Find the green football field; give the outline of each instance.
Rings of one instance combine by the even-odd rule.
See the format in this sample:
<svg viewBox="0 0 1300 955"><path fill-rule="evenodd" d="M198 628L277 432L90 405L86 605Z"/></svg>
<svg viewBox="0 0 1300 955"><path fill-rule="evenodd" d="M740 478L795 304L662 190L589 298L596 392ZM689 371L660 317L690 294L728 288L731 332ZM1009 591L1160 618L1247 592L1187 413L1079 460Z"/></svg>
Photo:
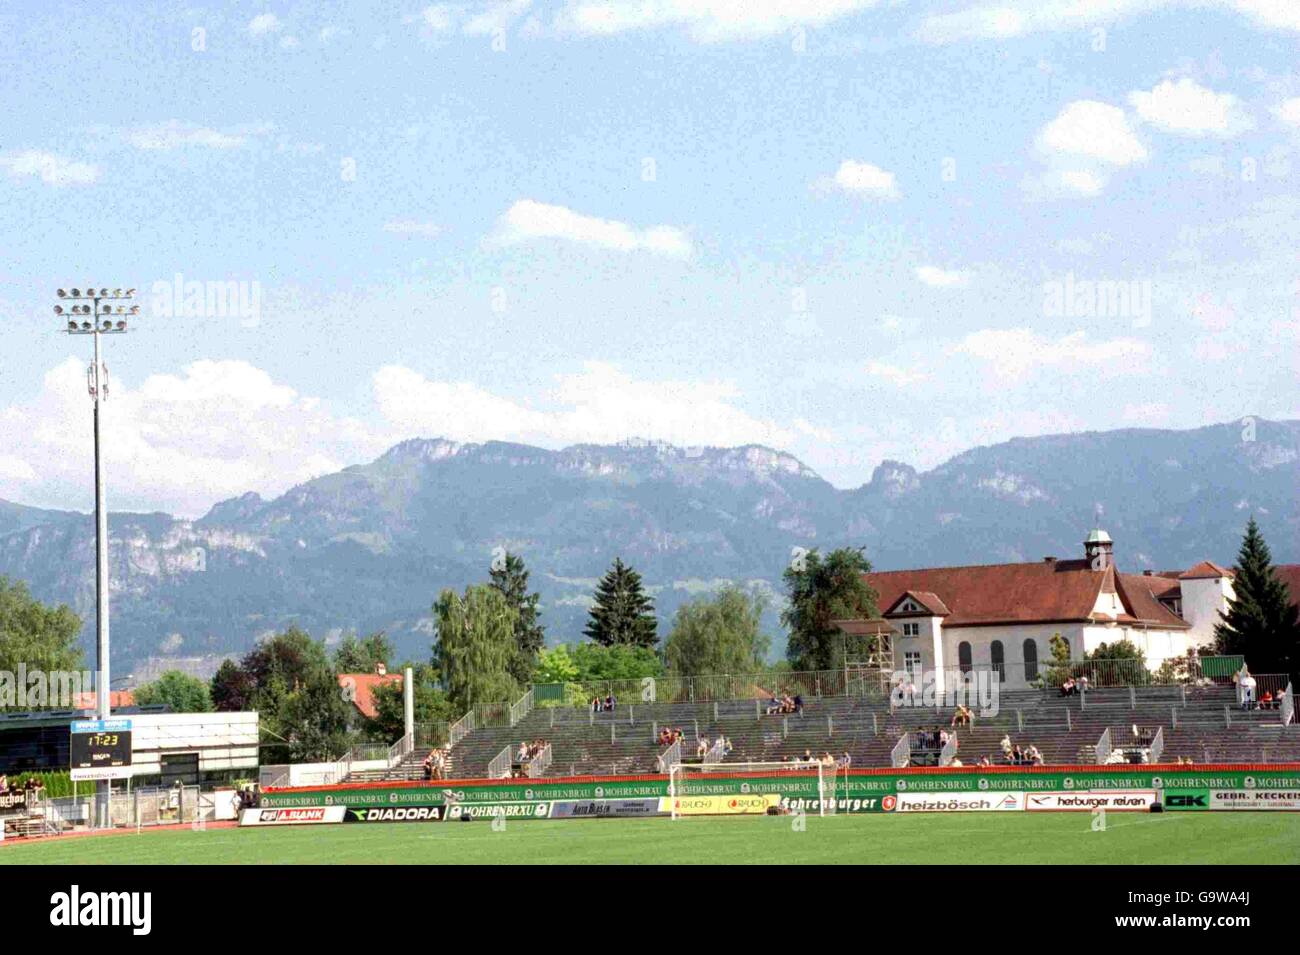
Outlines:
<svg viewBox="0 0 1300 955"><path fill-rule="evenodd" d="M486 819L468 823L407 823L143 832L0 845L0 864L177 863L238 864L289 863L446 863L596 864L601 863L882 863L1165 863L1295 864L1300 861L1300 813L1224 813L1108 814L1105 831L1095 831L1088 813L971 815L843 815L825 818L807 817L801 832L793 817L529 821L510 821L497 830Z"/></svg>

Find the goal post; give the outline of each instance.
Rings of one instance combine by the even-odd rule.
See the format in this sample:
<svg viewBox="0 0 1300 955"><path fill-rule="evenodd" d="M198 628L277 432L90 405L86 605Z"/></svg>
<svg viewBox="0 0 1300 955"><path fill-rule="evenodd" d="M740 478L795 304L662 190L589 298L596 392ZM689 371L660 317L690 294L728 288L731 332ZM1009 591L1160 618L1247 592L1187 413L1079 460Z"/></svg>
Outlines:
<svg viewBox="0 0 1300 955"><path fill-rule="evenodd" d="M847 785L847 768L839 764L814 760L772 762L680 763L670 767L668 792L672 819L680 819L679 800L689 796L723 797L740 793L753 795L776 794L779 788L786 796L804 791L809 810L821 816L836 814L839 801L844 794L841 787Z"/></svg>

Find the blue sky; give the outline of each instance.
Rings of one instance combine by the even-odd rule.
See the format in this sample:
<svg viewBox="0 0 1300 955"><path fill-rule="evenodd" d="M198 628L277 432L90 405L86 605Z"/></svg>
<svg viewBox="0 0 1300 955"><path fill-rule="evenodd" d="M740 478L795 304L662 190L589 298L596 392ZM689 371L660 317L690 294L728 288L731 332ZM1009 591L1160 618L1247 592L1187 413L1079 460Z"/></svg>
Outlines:
<svg viewBox="0 0 1300 955"><path fill-rule="evenodd" d="M87 340L64 337L52 312L56 287L134 285L144 312L130 335L109 340L112 504L193 514L248 488L266 493L373 456L405 436L519 440L549 446L641 436L688 444L763 443L790 451L838 486L858 486L884 457L929 467L970 446L1034 434L1133 426L1190 427L1248 416L1300 417L1300 155L1300 6L1288 0L1156 0L912 3L853 0L516 0L454 4L6 4L0 11L0 231L6 238L0 301L9 331L0 365L0 498L47 506L88 505ZM244 308L184 308L185 283L238 283Z"/></svg>

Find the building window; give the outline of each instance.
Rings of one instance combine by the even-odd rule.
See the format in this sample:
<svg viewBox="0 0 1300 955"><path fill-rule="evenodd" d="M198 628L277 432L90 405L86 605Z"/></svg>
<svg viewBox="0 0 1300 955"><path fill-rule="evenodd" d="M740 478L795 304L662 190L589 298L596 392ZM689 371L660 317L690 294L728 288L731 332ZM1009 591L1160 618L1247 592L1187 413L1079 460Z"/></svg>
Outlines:
<svg viewBox="0 0 1300 955"><path fill-rule="evenodd" d="M903 624L903 637L919 637L919 622L908 622Z"/></svg>
<svg viewBox="0 0 1300 955"><path fill-rule="evenodd" d="M904 655L904 667L914 680L918 678L921 672L922 663L920 651L906 651Z"/></svg>
<svg viewBox="0 0 1300 955"><path fill-rule="evenodd" d="M1004 650L1002 642L998 640L993 640L990 645L990 652L992 668L998 674L999 682L1005 681L1005 670L1004 666L1005 658Z"/></svg>
<svg viewBox="0 0 1300 955"><path fill-rule="evenodd" d="M964 674L972 672L972 654L970 642L962 641L958 646L958 659L960 671Z"/></svg>
<svg viewBox="0 0 1300 955"><path fill-rule="evenodd" d="M1038 678L1038 655L1036 643L1031 637L1023 642L1023 649L1025 676L1026 682L1032 682Z"/></svg>

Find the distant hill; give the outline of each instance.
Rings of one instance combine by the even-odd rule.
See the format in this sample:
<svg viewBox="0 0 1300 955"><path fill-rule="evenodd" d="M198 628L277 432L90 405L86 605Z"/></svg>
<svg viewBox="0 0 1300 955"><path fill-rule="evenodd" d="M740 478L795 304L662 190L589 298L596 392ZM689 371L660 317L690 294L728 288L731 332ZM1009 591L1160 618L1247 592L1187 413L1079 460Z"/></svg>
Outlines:
<svg viewBox="0 0 1300 955"><path fill-rule="evenodd" d="M763 447L685 449L652 442L575 446L556 451L509 443L462 444L438 439L404 441L374 461L307 482L270 501L251 494L219 503L199 521L179 520L164 514L113 514L111 559L115 672L166 665L166 658L215 660L247 649L258 635L294 622L317 635L386 628L404 654L425 659L431 642L428 608L439 590L484 579L495 547L522 553L543 597L543 619L552 640L579 638L592 585L617 554L640 570L655 593L663 633L677 605L729 579L779 598L781 573L794 547L862 545L878 569L1025 560L1076 554L1100 504L1122 568L1183 568L1205 557L1231 565L1248 515L1255 513L1279 562L1300 561L1300 422L1257 422L1255 441L1244 442L1237 422L1182 432L1144 429L1020 439L963 453L927 473L898 462L884 462L862 488L837 490L792 456ZM93 627L94 523L89 516L0 503L0 574L26 579L38 598L69 603Z"/></svg>

